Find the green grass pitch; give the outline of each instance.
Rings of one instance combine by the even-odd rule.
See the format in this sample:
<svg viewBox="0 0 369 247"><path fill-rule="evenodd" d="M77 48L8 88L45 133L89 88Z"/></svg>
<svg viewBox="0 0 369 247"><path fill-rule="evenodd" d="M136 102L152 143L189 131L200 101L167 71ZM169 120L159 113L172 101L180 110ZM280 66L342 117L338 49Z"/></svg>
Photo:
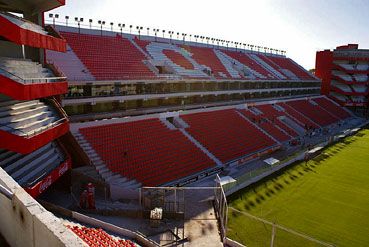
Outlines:
<svg viewBox="0 0 369 247"><path fill-rule="evenodd" d="M277 175L260 182L254 186L240 191L228 198L229 206L294 230L325 242L338 246L369 246L369 129L364 129L353 136L347 138L341 142L325 149L322 154L307 163L303 162L285 170ZM245 216L230 209L228 215L228 237L248 246L270 246L271 227ZM275 246L319 246L319 245L281 230L277 230L275 240Z"/></svg>

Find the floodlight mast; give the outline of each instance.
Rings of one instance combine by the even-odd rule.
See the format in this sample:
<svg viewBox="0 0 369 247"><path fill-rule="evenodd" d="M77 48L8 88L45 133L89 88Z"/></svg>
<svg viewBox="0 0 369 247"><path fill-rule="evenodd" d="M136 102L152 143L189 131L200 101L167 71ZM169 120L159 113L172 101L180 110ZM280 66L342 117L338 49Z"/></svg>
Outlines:
<svg viewBox="0 0 369 247"><path fill-rule="evenodd" d="M50 13L49 15L50 16L48 17L53 19L53 26L55 29L55 19L58 19L59 18L59 14L54 14Z"/></svg>

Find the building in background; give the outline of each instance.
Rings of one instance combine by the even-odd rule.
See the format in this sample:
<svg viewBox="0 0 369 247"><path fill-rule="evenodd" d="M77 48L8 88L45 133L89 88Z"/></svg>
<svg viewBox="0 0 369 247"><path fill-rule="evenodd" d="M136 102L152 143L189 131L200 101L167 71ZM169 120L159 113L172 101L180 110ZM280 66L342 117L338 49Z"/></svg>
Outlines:
<svg viewBox="0 0 369 247"><path fill-rule="evenodd" d="M316 55L316 68L315 75L322 80L321 89L322 94L327 95L343 106L351 107L355 111L367 114L368 104L369 65L369 50L361 49L358 48L358 44L347 44L349 45L340 46L332 51L328 50L318 51Z"/></svg>

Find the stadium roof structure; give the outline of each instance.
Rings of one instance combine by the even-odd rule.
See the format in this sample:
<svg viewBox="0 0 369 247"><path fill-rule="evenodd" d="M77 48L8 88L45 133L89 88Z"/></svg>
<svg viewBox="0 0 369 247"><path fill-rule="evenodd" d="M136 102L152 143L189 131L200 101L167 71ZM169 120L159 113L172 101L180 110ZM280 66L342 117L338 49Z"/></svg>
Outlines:
<svg viewBox="0 0 369 247"><path fill-rule="evenodd" d="M65 0L1 0L0 3L0 9L2 9L13 12L29 13L29 12L33 13L40 12L45 12L53 9L63 5L65 4Z"/></svg>

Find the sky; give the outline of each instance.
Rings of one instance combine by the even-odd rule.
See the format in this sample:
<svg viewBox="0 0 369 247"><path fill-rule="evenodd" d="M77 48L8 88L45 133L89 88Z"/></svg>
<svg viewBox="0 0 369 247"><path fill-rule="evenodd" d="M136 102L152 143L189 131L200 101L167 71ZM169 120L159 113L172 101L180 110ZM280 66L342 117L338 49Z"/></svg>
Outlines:
<svg viewBox="0 0 369 247"><path fill-rule="evenodd" d="M104 20L108 23L123 23L127 25L148 27L152 29L157 28L161 30L172 30L176 32L205 36L250 44L259 45L287 51L286 55L307 69L315 68L315 55L317 50L333 49L337 46L352 43L358 43L360 48L369 48L369 0L232 0L228 1L222 0L133 0L129 1L117 0L66 0L66 5L53 10L49 13L60 14L59 21L64 21L64 15L70 16L70 23L74 22L74 17L83 17L86 25L88 19L93 19L97 26L97 20Z"/></svg>

